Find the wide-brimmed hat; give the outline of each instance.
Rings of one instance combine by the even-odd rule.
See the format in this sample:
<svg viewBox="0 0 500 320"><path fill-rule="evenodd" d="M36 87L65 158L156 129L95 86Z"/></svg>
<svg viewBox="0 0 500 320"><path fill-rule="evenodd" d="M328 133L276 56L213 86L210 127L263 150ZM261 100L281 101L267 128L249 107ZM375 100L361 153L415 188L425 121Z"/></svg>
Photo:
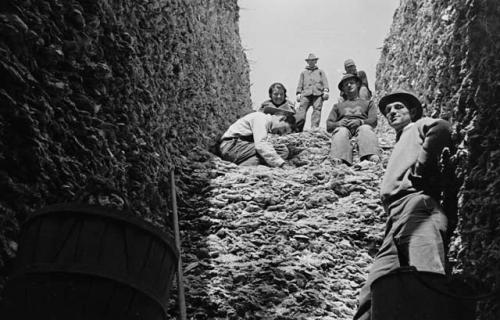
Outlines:
<svg viewBox="0 0 500 320"><path fill-rule="evenodd" d="M316 54L310 53L306 59L305 59L306 61L311 60L318 60L319 58L314 55Z"/></svg>
<svg viewBox="0 0 500 320"><path fill-rule="evenodd" d="M397 89L381 98L378 105L381 113L386 117L386 106L391 103L398 101L402 102L406 105L408 109L416 109L415 119L411 119L414 121L422 117L423 109L421 104L419 100L416 95L408 91L401 89Z"/></svg>
<svg viewBox="0 0 500 320"><path fill-rule="evenodd" d="M294 115L296 113L295 112L286 102L285 104L279 107L269 106L264 107L262 111L264 113L273 115L279 112L286 114Z"/></svg>
<svg viewBox="0 0 500 320"><path fill-rule="evenodd" d="M343 82L349 79L354 79L359 83L357 84L361 84L361 79L355 74L348 73L343 76L338 85L339 90L342 91Z"/></svg>
<svg viewBox="0 0 500 320"><path fill-rule="evenodd" d="M345 60L344 65L344 67L353 66L355 66L355 64L354 60L350 59L346 59L348 60Z"/></svg>

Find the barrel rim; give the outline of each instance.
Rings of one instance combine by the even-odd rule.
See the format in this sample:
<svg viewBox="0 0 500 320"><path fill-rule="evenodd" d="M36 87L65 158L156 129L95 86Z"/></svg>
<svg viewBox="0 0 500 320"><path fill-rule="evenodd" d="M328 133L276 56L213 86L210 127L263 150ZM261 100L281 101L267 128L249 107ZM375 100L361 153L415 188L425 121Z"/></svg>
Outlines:
<svg viewBox="0 0 500 320"><path fill-rule="evenodd" d="M96 216L104 216L107 218L117 220L137 227L151 233L165 243L172 251L176 259L178 259L180 254L174 242L173 236L162 230L158 227L134 215L128 210L120 210L100 205L91 204L76 202L72 202L68 203L60 203L49 205L31 213L23 223L23 225L31 223L34 220L44 215L57 214L61 214L69 212L81 214L83 215L88 214Z"/></svg>

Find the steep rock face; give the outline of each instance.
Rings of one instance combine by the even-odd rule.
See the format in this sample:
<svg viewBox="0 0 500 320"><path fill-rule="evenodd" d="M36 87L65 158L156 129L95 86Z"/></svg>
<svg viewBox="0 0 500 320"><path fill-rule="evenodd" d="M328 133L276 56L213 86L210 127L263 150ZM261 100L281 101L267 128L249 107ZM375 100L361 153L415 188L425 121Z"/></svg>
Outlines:
<svg viewBox="0 0 500 320"><path fill-rule="evenodd" d="M28 1L3 1L0 7L0 280L5 274L5 265L15 254L19 224L30 211L51 203L71 201L79 198L122 206L125 198L134 212L161 225L167 224L163 219L168 208L168 172L174 166L181 172L193 157L198 157L197 148L202 148L234 120L251 109L248 66L238 35L238 8L236 0L158 0L142 2L130 1L62 1L56 0Z"/></svg>
<svg viewBox="0 0 500 320"><path fill-rule="evenodd" d="M418 1L414 0L403 0L395 14L390 33L384 44L381 58L377 68L377 78L376 89L379 96L395 87L405 87L415 91L427 107L426 114L449 119L454 124L457 149L453 158L457 168L458 181L456 186L461 188L459 207L460 221L455 244L457 264L455 268L481 281L490 290L500 287L500 272L498 268L500 261L500 134L499 130L500 110L500 61L497 56L500 49L500 2L493 0L461 0L457 1L435 0ZM498 319L500 314L499 302L497 297L481 305L481 319Z"/></svg>

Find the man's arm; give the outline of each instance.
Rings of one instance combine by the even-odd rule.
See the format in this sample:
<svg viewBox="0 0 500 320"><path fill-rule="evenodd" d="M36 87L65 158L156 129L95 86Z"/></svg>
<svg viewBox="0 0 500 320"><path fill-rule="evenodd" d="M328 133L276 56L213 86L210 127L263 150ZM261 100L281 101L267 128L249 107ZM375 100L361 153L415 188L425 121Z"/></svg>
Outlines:
<svg viewBox="0 0 500 320"><path fill-rule="evenodd" d="M297 86L296 93L297 95L302 93L304 82L304 72L301 72L300 76L299 77L299 81Z"/></svg>
<svg viewBox="0 0 500 320"><path fill-rule="evenodd" d="M327 129L328 133L334 131L337 127L344 126L345 126L347 121L340 113L338 108L338 104L334 104L334 105L330 112L326 122Z"/></svg>
<svg viewBox="0 0 500 320"><path fill-rule="evenodd" d="M286 161L280 157L272 145L272 144L267 141L268 133L267 122L264 117L258 117L253 120L251 124L254 140L254 144L256 152L262 157L269 166L274 167L279 167Z"/></svg>
<svg viewBox="0 0 500 320"><path fill-rule="evenodd" d="M327 78L325 73L322 69L321 71L321 79L323 86L323 91L327 93L329 92L329 86Z"/></svg>
<svg viewBox="0 0 500 320"><path fill-rule="evenodd" d="M441 184L438 165L441 154L444 148L451 146L451 126L449 122L441 119L430 119L418 127L420 136L423 141L421 150L418 155L417 160L413 168L409 178L417 189L423 190L427 193L434 196L438 196L440 191L440 184Z"/></svg>
<svg viewBox="0 0 500 320"><path fill-rule="evenodd" d="M367 119L363 120L363 124L367 124L373 127L374 129L377 125L377 109L375 106L374 102L371 100L370 100L368 105L367 114Z"/></svg>

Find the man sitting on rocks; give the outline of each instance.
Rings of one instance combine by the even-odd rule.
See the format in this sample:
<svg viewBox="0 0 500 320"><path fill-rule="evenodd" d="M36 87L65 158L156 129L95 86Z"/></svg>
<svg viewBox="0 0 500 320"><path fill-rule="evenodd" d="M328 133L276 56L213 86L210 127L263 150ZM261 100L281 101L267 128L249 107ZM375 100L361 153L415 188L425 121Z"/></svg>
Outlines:
<svg viewBox="0 0 500 320"><path fill-rule="evenodd" d="M219 148L221 157L224 160L247 166L266 164L272 167L283 167L288 156L289 152L288 148L284 145L273 146L267 139L269 133L282 135L290 133L295 129L296 121L294 117L295 113L290 107L286 106L279 108L272 106L265 106L261 112L253 112L239 119L229 127L227 131L223 134Z"/></svg>
<svg viewBox="0 0 500 320"><path fill-rule="evenodd" d="M350 140L353 136L357 136L360 159L375 162L379 161L378 139L373 129L377 126L377 112L372 100L359 99L359 89L361 85L361 81L357 75L353 74L345 74L337 86L345 94L346 100L335 104L332 109L327 120L327 132L333 132L330 155L332 163L336 165L344 163L352 166L353 158Z"/></svg>
<svg viewBox="0 0 500 320"><path fill-rule="evenodd" d="M381 198L388 215L384 240L371 267L367 280L360 293L360 305L354 319L371 320L371 295L370 286L378 278L404 265L414 266L420 271L426 271L445 274L445 254L448 237L455 221L456 211L445 214L439 204L441 192L446 191L441 182L444 180L439 169L439 159L444 148L451 146L451 133L450 125L446 120L422 117L423 110L418 98L410 92L399 90L381 98L379 108L396 132L396 142L381 184Z"/></svg>
<svg viewBox="0 0 500 320"><path fill-rule="evenodd" d="M258 111L263 111L266 107L270 106L278 108L290 109L295 110L294 104L291 101L287 100L286 91L287 91L283 84L277 82L272 84L269 88L269 95L270 99L263 102L260 107Z"/></svg>

